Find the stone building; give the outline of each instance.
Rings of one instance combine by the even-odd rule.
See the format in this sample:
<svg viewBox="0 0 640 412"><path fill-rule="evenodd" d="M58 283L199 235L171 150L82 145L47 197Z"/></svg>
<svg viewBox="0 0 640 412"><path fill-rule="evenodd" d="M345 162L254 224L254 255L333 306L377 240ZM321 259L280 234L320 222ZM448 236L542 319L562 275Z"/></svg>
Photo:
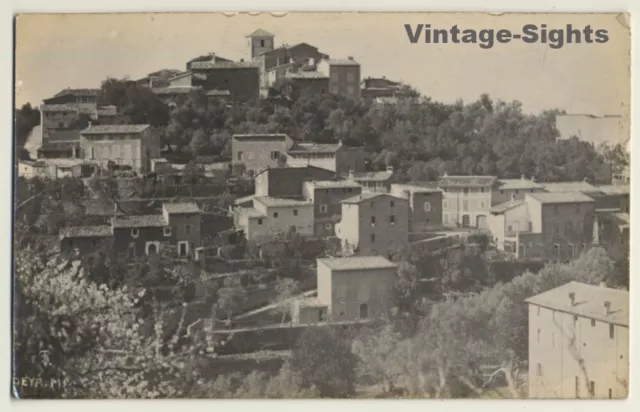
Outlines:
<svg viewBox="0 0 640 412"><path fill-rule="evenodd" d="M121 166L127 166L137 173L148 173L151 169L151 159L160 158L160 139L157 133L148 125L91 125L81 132L80 146L84 159L92 161L105 162L111 162Z"/></svg>
<svg viewBox="0 0 640 412"><path fill-rule="evenodd" d="M629 292L575 282L571 282L527 299L528 308L529 388L528 394L529 398L584 399L619 399L629 397Z"/></svg>
<svg viewBox="0 0 640 412"><path fill-rule="evenodd" d="M321 61L317 66L318 71L328 74L330 81L330 94L339 95L356 100L360 99L360 83L361 71L360 64L353 59L350 55L347 59L326 59Z"/></svg>
<svg viewBox="0 0 640 412"><path fill-rule="evenodd" d="M353 254L362 256L373 255L388 256L399 247L408 243L409 227L409 200L382 193L363 193L341 201L342 213L341 220L335 227L336 235L340 240L343 252L348 255Z"/></svg>

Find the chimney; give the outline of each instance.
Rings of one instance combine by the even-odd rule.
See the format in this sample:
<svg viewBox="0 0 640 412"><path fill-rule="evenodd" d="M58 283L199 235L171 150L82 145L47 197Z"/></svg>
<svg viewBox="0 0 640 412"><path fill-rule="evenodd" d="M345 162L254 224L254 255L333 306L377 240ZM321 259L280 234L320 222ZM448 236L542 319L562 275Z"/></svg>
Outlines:
<svg viewBox="0 0 640 412"><path fill-rule="evenodd" d="M575 294L576 293L573 292L569 293L569 297L571 305L571 306L575 306Z"/></svg>
<svg viewBox="0 0 640 412"><path fill-rule="evenodd" d="M313 58L309 58L309 65L314 66L315 64L315 59Z"/></svg>
<svg viewBox="0 0 640 412"><path fill-rule="evenodd" d="M92 124L92 122L90 121L88 121L88 128L91 128Z"/></svg>
<svg viewBox="0 0 640 412"><path fill-rule="evenodd" d="M521 180L525 180L525 176L523 173L521 176Z"/></svg>
<svg viewBox="0 0 640 412"><path fill-rule="evenodd" d="M605 301L604 304L604 315L606 316L610 314L611 312L610 313L611 306L611 302L609 301Z"/></svg>
<svg viewBox="0 0 640 412"><path fill-rule="evenodd" d="M354 172L353 170L349 170L348 175L349 179L354 179L355 175L354 177Z"/></svg>
<svg viewBox="0 0 640 412"><path fill-rule="evenodd" d="M348 56L348 60L354 60L353 56Z"/></svg>
<svg viewBox="0 0 640 412"><path fill-rule="evenodd" d="M394 170L392 166L387 166L386 171L389 172L393 172Z"/></svg>
<svg viewBox="0 0 640 412"><path fill-rule="evenodd" d="M531 176L530 180L534 182L536 181L536 180L535 176Z"/></svg>
<svg viewBox="0 0 640 412"><path fill-rule="evenodd" d="M293 64L294 63L294 59L292 58L290 58L289 61L290 64Z"/></svg>

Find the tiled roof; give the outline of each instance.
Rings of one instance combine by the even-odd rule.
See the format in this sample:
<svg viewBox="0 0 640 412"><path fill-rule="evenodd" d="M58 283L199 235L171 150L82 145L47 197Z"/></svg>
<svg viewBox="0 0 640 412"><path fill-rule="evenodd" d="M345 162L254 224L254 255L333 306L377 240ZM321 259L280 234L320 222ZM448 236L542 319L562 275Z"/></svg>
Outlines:
<svg viewBox="0 0 640 412"><path fill-rule="evenodd" d="M629 195L630 193L630 186L628 185L605 185L601 186L597 186L597 189L607 195Z"/></svg>
<svg viewBox="0 0 640 412"><path fill-rule="evenodd" d="M409 191L412 193L437 193L441 191L435 187L428 187L417 184L391 184L391 191L398 190L403 190Z"/></svg>
<svg viewBox="0 0 640 412"><path fill-rule="evenodd" d="M518 199L520 200L511 201L507 201L497 205L493 206L490 210L491 213L502 213L510 209L520 205L524 204L524 200L522 199Z"/></svg>
<svg viewBox="0 0 640 412"><path fill-rule="evenodd" d="M373 172L362 172L353 174L353 180L360 181L376 181L383 182L389 180L393 175L393 171L377 171Z"/></svg>
<svg viewBox="0 0 640 412"><path fill-rule="evenodd" d="M335 153L343 146L338 143L331 144L309 143L297 143L287 152L288 154L311 153Z"/></svg>
<svg viewBox="0 0 640 412"><path fill-rule="evenodd" d="M550 290L526 299L527 303L536 305L559 311L619 325L629 326L629 292L624 290L612 289L604 287L585 284L577 282L570 282L562 286ZM604 308L605 302L610 302L610 311L606 315ZM574 293L575 305L571 306L570 293Z"/></svg>
<svg viewBox="0 0 640 412"><path fill-rule="evenodd" d="M537 193L527 193L526 195L538 200L539 201L544 204L550 204L557 203L555 204L570 203L588 203L595 202L594 199L582 193L578 192L568 192L560 193L562 192L555 193L539 192Z"/></svg>
<svg viewBox="0 0 640 412"><path fill-rule="evenodd" d="M171 95L184 94L188 94L196 90L201 89L201 86L168 86L170 87L165 87L153 88L151 89L153 93L160 95Z"/></svg>
<svg viewBox="0 0 640 412"><path fill-rule="evenodd" d="M231 94L229 90L217 90L213 89L215 90L210 90L206 92L206 95L209 96L230 96L230 94Z"/></svg>
<svg viewBox="0 0 640 412"><path fill-rule="evenodd" d="M498 179L498 188L501 189L506 190L521 189L525 190L536 189L541 189L545 186L528 179Z"/></svg>
<svg viewBox="0 0 640 412"><path fill-rule="evenodd" d="M333 65L352 66L359 66L360 64L354 60L350 59L329 59L325 61L327 61L329 65Z"/></svg>
<svg viewBox="0 0 640 412"><path fill-rule="evenodd" d="M91 200L86 203L85 208L85 214L95 216L109 216L120 215L123 213L120 211L116 211L114 203L110 201L96 200Z"/></svg>
<svg viewBox="0 0 640 412"><path fill-rule="evenodd" d="M310 181L306 183L318 188L361 188L361 185L354 181L350 180L341 180L335 181L328 180L324 181Z"/></svg>
<svg viewBox="0 0 640 412"><path fill-rule="evenodd" d="M367 192L342 200L341 203L350 204L357 204L366 201L374 199L380 197L388 197L398 201L402 201L407 202L407 199L400 198L387 193L375 192Z"/></svg>
<svg viewBox="0 0 640 412"><path fill-rule="evenodd" d="M61 141L53 141L49 142L49 141L45 142L42 146L38 148L38 150L45 151L68 150L72 150L74 147L77 148L81 147L79 141L65 141L59 140Z"/></svg>
<svg viewBox="0 0 640 412"><path fill-rule="evenodd" d="M623 227L627 227L628 228L630 224L630 214L628 213L614 213L613 215L618 222L619 225Z"/></svg>
<svg viewBox="0 0 640 412"><path fill-rule="evenodd" d="M264 213L260 212L253 208L248 208L238 207L236 211L236 213L240 214L244 214L251 218L263 218L267 216Z"/></svg>
<svg viewBox="0 0 640 412"><path fill-rule="evenodd" d="M542 184L545 190L549 192L565 193L568 192L589 192L596 193L599 191L598 187L592 185L587 182L581 181L575 182L565 182L543 183Z"/></svg>
<svg viewBox="0 0 640 412"><path fill-rule="evenodd" d="M239 205L245 203L252 202L255 196L254 194L251 195L235 199L234 202L235 205Z"/></svg>
<svg viewBox="0 0 640 412"><path fill-rule="evenodd" d="M164 203L163 206L169 214L191 214L200 213L201 211L197 204L193 202L185 202L183 203Z"/></svg>
<svg viewBox="0 0 640 412"><path fill-rule="evenodd" d="M438 181L416 181L409 184L414 185L429 189L438 189Z"/></svg>
<svg viewBox="0 0 640 412"><path fill-rule="evenodd" d="M254 61L236 62L221 62L201 61L191 62L191 69L194 70L224 69L247 68L254 68L259 69L259 63Z"/></svg>
<svg viewBox="0 0 640 412"><path fill-rule="evenodd" d="M129 216L118 216L113 218L112 222L114 228L124 228L147 227L162 227L167 226L168 222L165 220L163 215L133 215Z"/></svg>
<svg viewBox="0 0 640 412"><path fill-rule="evenodd" d="M439 187L483 187L491 187L496 180L496 176L445 176L440 179L438 183Z"/></svg>
<svg viewBox="0 0 640 412"><path fill-rule="evenodd" d="M96 96L100 93L100 89L73 89L69 88L61 91L55 94L54 97L64 96L66 95L87 96Z"/></svg>
<svg viewBox="0 0 640 412"><path fill-rule="evenodd" d="M40 108L42 112L79 112L78 108L71 105L65 104L41 104Z"/></svg>
<svg viewBox="0 0 640 412"><path fill-rule="evenodd" d="M397 268L396 264L380 256L363 256L359 257L328 258L318 259L318 262L328 267L333 270L360 270L369 269L392 268Z"/></svg>
<svg viewBox="0 0 640 412"><path fill-rule="evenodd" d="M322 72L316 71L302 71L300 72L288 72L286 75L287 78L298 79L328 79L328 76Z"/></svg>
<svg viewBox="0 0 640 412"><path fill-rule="evenodd" d="M251 140L260 141L286 140L289 137L285 134L234 134L231 138L240 141L249 141Z"/></svg>
<svg viewBox="0 0 640 412"><path fill-rule="evenodd" d="M82 135L93 134L119 134L140 133L151 126L147 124L138 124L136 125L93 125L86 129L80 132Z"/></svg>
<svg viewBox="0 0 640 412"><path fill-rule="evenodd" d="M60 239L68 238L91 237L109 237L113 235L111 226L101 225L103 226L87 226L67 227L61 228L59 233Z"/></svg>
<svg viewBox="0 0 640 412"><path fill-rule="evenodd" d="M274 37L275 35L263 29L259 28L250 34L245 37L249 37L264 36L269 36Z"/></svg>
<svg viewBox="0 0 640 412"><path fill-rule="evenodd" d="M309 201L305 200L292 199L282 198L278 198L267 196L263 196L259 197L254 197L254 200L259 202L263 204L268 207L276 207L299 206L310 206L314 205Z"/></svg>

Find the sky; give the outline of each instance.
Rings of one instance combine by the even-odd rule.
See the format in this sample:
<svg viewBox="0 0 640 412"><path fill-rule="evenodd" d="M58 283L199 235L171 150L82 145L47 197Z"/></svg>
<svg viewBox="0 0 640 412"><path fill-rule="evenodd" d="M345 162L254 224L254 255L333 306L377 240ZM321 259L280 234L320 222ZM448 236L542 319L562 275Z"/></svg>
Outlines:
<svg viewBox="0 0 640 412"><path fill-rule="evenodd" d="M465 13L290 13L280 17L265 13L257 15L239 14L228 16L219 13L201 14L166 14L128 14L20 15L16 23L16 106L29 102L33 105L65 88L97 88L106 77L137 79L162 68L185 69L186 60L210 52L232 60L249 59L248 35L259 27L274 34L276 45L308 42L333 58L352 57L361 64L362 76L382 76L407 83L435 100L450 103L458 99L468 102L476 99L483 93L504 101L519 100L526 112L536 113L542 110L557 108L571 113L604 114L628 114L630 97L630 30L613 15L575 14L514 14L496 15ZM447 29L456 24L460 29L508 29L519 33L525 24L547 24L548 29L565 28L568 23L579 29L587 25L608 31L609 41L602 44L565 44L561 49L551 49L548 44L529 44L518 41L483 49L476 44L428 44L422 39L413 45L408 38L405 25L430 24L432 28Z"/></svg>

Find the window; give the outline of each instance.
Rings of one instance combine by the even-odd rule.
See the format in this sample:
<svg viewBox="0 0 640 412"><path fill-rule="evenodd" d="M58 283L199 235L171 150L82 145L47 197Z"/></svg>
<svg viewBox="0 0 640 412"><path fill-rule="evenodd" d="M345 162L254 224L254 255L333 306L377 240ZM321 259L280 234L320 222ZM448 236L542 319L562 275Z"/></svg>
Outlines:
<svg viewBox="0 0 640 412"><path fill-rule="evenodd" d="M469 195L469 189L467 188L463 188L463 194L466 195L464 196Z"/></svg>
<svg viewBox="0 0 640 412"><path fill-rule="evenodd" d="M591 321L591 326L594 327L596 326L596 321L597 320L593 319Z"/></svg>
<svg viewBox="0 0 640 412"><path fill-rule="evenodd" d="M372 243L375 243L375 234L371 234L370 238Z"/></svg>
<svg viewBox="0 0 640 412"><path fill-rule="evenodd" d="M467 200L463 200L463 211L466 212L469 210L469 201Z"/></svg>
<svg viewBox="0 0 640 412"><path fill-rule="evenodd" d="M169 226L163 228L163 235L166 237L168 237L172 235L172 228Z"/></svg>
<svg viewBox="0 0 640 412"><path fill-rule="evenodd" d="M448 209L448 202L449 201L445 200L443 202L443 209Z"/></svg>
<svg viewBox="0 0 640 412"><path fill-rule="evenodd" d="M612 399L612 390L610 387L608 390L608 395L609 399Z"/></svg>
<svg viewBox="0 0 640 412"><path fill-rule="evenodd" d="M152 242L146 242L145 247L145 251L147 255L154 255L158 253L160 248L160 246L159 242L154 241Z"/></svg>
<svg viewBox="0 0 640 412"><path fill-rule="evenodd" d="M371 216L370 221L371 225L374 226L376 222L376 218L375 216Z"/></svg>
<svg viewBox="0 0 640 412"><path fill-rule="evenodd" d="M135 243L130 243L129 246L129 257L132 259L136 257L136 250Z"/></svg>
<svg viewBox="0 0 640 412"><path fill-rule="evenodd" d="M500 190L500 194L504 194L504 190Z"/></svg>
<svg viewBox="0 0 640 412"><path fill-rule="evenodd" d="M449 223L449 215L446 213L444 213L443 216L443 223L444 225L448 225Z"/></svg>
<svg viewBox="0 0 640 412"><path fill-rule="evenodd" d="M573 232L573 225L571 221L567 221L565 224L565 234L571 236Z"/></svg>
<svg viewBox="0 0 640 412"><path fill-rule="evenodd" d="M486 202L482 201L480 203L480 208L483 209L485 208L485 203Z"/></svg>
<svg viewBox="0 0 640 412"><path fill-rule="evenodd" d="M263 224L263 220L264 219L260 218L258 220L258 225L262 225Z"/></svg>
<svg viewBox="0 0 640 412"><path fill-rule="evenodd" d="M265 45L265 40L263 39L261 40L260 41L260 47L264 47Z"/></svg>
<svg viewBox="0 0 640 412"><path fill-rule="evenodd" d="M359 316L361 319L365 319L368 318L368 306L366 303L362 303L359 307Z"/></svg>
<svg viewBox="0 0 640 412"><path fill-rule="evenodd" d="M270 155L271 159L274 160L278 160L279 158L279 152L277 151L272 151Z"/></svg>
<svg viewBox="0 0 640 412"><path fill-rule="evenodd" d="M243 152L242 151L238 151L237 154L237 160L242 160L243 156Z"/></svg>
<svg viewBox="0 0 640 412"><path fill-rule="evenodd" d="M529 233L530 232L534 231L533 230L532 226L532 222L528 222Z"/></svg>
<svg viewBox="0 0 640 412"><path fill-rule="evenodd" d="M189 252L189 245L188 241L182 241L178 242L178 254L180 257L187 256Z"/></svg>
<svg viewBox="0 0 640 412"><path fill-rule="evenodd" d="M293 215L296 216L298 216L298 210L296 209L293 210Z"/></svg>
<svg viewBox="0 0 640 412"><path fill-rule="evenodd" d="M58 128L61 129L65 128L64 127L64 123L63 122L59 122L58 124Z"/></svg>
<svg viewBox="0 0 640 412"><path fill-rule="evenodd" d="M395 215L391 215L390 218L390 224L393 225L395 224Z"/></svg>
<svg viewBox="0 0 640 412"><path fill-rule="evenodd" d="M614 339L614 330L615 332L614 326L615 325L611 324L609 326L609 337L610 339Z"/></svg>
<svg viewBox="0 0 640 412"><path fill-rule="evenodd" d="M590 385L589 390L590 394L592 397L595 396L595 381L590 381Z"/></svg>
<svg viewBox="0 0 640 412"><path fill-rule="evenodd" d="M326 204L321 204L320 207L320 211L321 213L325 213L327 212L327 208L328 208Z"/></svg>
<svg viewBox="0 0 640 412"><path fill-rule="evenodd" d="M137 238L139 235L139 229L137 228L132 228L131 231L131 235L133 238Z"/></svg>
<svg viewBox="0 0 640 412"><path fill-rule="evenodd" d="M393 200L391 201L390 202L390 207L394 207L395 204Z"/></svg>
<svg viewBox="0 0 640 412"><path fill-rule="evenodd" d="M512 231L512 227L510 224L508 227L508 232L511 232Z"/></svg>
<svg viewBox="0 0 640 412"><path fill-rule="evenodd" d="M542 375L542 365L539 363L537 363L537 371L536 375L539 377L543 376Z"/></svg>
<svg viewBox="0 0 640 412"><path fill-rule="evenodd" d="M515 190L515 194L518 194L519 192L519 190Z"/></svg>
<svg viewBox="0 0 640 412"><path fill-rule="evenodd" d="M485 192L485 188L480 188L480 192L483 193Z"/></svg>
<svg viewBox="0 0 640 412"><path fill-rule="evenodd" d="M274 218L278 218L278 212L274 212L273 215Z"/></svg>
<svg viewBox="0 0 640 412"><path fill-rule="evenodd" d="M430 202L425 202L424 205L424 211L426 212L430 212L431 210L431 206Z"/></svg>
<svg viewBox="0 0 640 412"><path fill-rule="evenodd" d="M187 234L191 234L192 230L192 225L190 224L186 224L185 227L185 233Z"/></svg>

